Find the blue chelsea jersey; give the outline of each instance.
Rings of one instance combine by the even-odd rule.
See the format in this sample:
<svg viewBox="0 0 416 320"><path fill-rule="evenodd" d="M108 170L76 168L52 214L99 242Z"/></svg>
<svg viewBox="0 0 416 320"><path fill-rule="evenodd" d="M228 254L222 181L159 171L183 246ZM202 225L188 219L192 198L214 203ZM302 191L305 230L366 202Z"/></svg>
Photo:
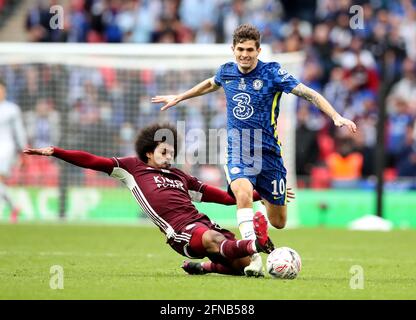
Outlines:
<svg viewBox="0 0 416 320"><path fill-rule="evenodd" d="M231 152L232 142L229 130L245 135L249 131L250 137L250 149L256 148L261 146L263 150L269 150L281 155L280 143L277 136L276 129L276 121L279 114L281 96L283 92L288 93L299 84L299 81L282 68L279 63L274 62L266 63L258 60L257 66L253 70L246 74L240 72L236 63L230 62L225 64L220 67L214 79L216 84L223 87L226 96L227 104L227 129L229 133L228 138L228 151ZM259 135L256 135L254 129L262 129L261 144L258 140Z"/></svg>

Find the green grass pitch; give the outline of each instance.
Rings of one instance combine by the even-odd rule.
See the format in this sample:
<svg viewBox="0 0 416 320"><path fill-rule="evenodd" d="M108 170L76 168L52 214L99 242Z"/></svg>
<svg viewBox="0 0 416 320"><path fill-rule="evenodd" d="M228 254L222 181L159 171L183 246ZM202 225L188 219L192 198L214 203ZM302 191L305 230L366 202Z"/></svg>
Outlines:
<svg viewBox="0 0 416 320"><path fill-rule="evenodd" d="M278 280L268 276L264 278L252 278L218 275L189 276L179 267L184 259L165 244L164 237L155 227L57 224L26 224L14 225L0 224L0 299L123 299L170 300L183 299L187 300L226 299L268 300L287 299L416 299L416 230L384 232L355 232L333 229L311 229L271 230L271 236L278 246L289 246L298 251L302 258L302 270L296 280ZM54 273L50 273L53 264L63 267L63 289L50 289L50 283ZM363 288L352 289L350 283L354 284L354 266L361 266L363 273Z"/></svg>

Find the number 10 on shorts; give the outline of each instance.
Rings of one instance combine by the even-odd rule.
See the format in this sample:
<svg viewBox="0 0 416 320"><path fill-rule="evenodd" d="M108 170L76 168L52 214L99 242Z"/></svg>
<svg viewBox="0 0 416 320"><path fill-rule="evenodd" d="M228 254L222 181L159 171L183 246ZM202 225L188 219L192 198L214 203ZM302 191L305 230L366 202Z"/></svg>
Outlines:
<svg viewBox="0 0 416 320"><path fill-rule="evenodd" d="M284 179L280 179L278 183L277 180L273 180L271 183L273 186L273 190L272 195L276 196L279 195L284 195L286 190L285 183Z"/></svg>

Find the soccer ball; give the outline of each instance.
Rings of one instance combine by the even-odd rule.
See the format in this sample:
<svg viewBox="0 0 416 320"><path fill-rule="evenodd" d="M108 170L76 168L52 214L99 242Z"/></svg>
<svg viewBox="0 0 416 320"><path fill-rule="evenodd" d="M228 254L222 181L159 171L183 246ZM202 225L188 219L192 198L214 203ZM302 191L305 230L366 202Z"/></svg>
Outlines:
<svg viewBox="0 0 416 320"><path fill-rule="evenodd" d="M275 278L288 279L292 279L296 278L301 269L301 259L298 253L294 250L288 247L281 247L277 248L270 253L267 258L267 270L270 275Z"/></svg>

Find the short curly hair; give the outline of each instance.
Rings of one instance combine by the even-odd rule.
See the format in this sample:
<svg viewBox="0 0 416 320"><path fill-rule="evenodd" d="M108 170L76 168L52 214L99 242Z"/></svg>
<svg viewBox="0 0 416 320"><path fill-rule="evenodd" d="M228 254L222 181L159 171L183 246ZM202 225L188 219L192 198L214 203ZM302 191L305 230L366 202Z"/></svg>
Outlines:
<svg viewBox="0 0 416 320"><path fill-rule="evenodd" d="M142 129L138 134L135 141L135 150L139 158L146 163L148 162L148 158L145 154L149 152L153 152L160 143L165 142L173 146L174 148L174 156L176 159L178 147L178 137L176 128L169 124L165 123L166 124L156 124L150 125Z"/></svg>
<svg viewBox="0 0 416 320"><path fill-rule="evenodd" d="M257 50L260 46L260 44L261 36L259 30L254 26L250 24L243 24L238 27L235 30L233 34L233 46L237 45L236 44L251 40L254 40Z"/></svg>

